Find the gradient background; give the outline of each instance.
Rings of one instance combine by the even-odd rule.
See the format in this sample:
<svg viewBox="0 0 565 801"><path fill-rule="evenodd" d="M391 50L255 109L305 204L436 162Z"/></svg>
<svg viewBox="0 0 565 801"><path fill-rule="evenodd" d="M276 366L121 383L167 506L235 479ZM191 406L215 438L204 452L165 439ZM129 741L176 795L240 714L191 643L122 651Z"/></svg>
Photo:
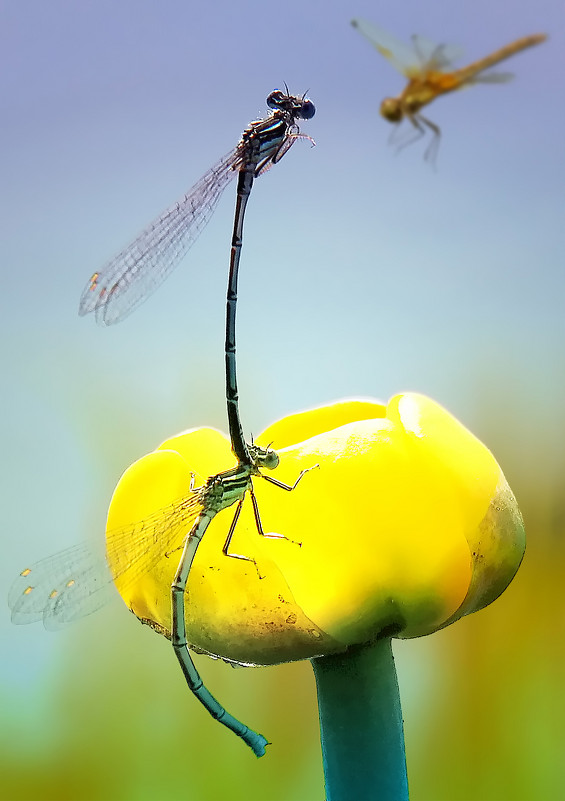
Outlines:
<svg viewBox="0 0 565 801"><path fill-rule="evenodd" d="M426 639L398 643L396 650L404 713L412 801L527 801L565 797L565 618L563 601L565 500L564 223L563 6L553 0L507 3L404 0L384 2L229 2L5 0L0 7L2 210L1 266L2 550L0 583L4 594L22 566L74 543L103 537L106 508L118 477L128 464L183 428L204 424L225 428L223 361L224 292L234 199L232 186L186 261L152 299L123 324L106 330L76 315L79 295L88 277L235 144L249 121L265 114L264 97L285 81L296 94L308 89L318 114L301 128L318 141L315 150L302 142L254 188L246 222L238 324L240 391L245 429L257 433L272 420L300 409L347 396L388 397L403 389L425 392L443 404L488 444L498 458L523 508L529 538L527 557L513 585L494 606ZM4 799L254 799L283 801L324 798L313 675L308 663L244 671L199 658L205 681L232 712L269 737L273 744L260 762L190 698L169 645L133 620L119 602L59 634L10 624L7 608L1 609L0 796ZM428 113L444 130L436 172L424 162L422 142L396 155L386 142L391 128L377 114L381 97L401 91L403 80L348 24L352 16L364 16L405 40L414 32L463 46L471 61L525 34L546 31L551 41L507 63L518 77L509 85L477 87L439 100Z"/></svg>

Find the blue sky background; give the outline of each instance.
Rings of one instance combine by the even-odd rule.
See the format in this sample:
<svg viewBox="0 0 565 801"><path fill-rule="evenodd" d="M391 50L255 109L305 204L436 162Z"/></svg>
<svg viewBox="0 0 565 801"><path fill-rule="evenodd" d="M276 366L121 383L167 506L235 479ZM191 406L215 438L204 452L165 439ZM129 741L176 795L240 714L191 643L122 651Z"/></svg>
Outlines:
<svg viewBox="0 0 565 801"><path fill-rule="evenodd" d="M300 127L318 144L298 143L281 163L255 184L246 221L238 313L238 357L241 407L247 432L258 433L271 421L299 409L354 395L387 398L404 389L425 392L446 406L493 449L510 481L524 475L540 498L563 461L565 182L563 6L551 0L508 3L418 2L237 2L6 0L0 7L1 194L0 297L3 522L0 585L6 589L24 564L82 540L103 537L105 514L114 485L125 466L177 431L203 424L226 428L223 395L224 299L234 200L232 185L191 253L160 291L121 325L105 329L77 316L78 299L88 277L234 145L249 121L265 115L265 96L285 83L297 94L308 90L318 113ZM470 62L529 32L548 32L548 43L519 55L503 67L517 74L510 85L481 86L439 99L427 112L443 133L436 171L424 162L421 141L397 155L387 142L391 127L377 114L382 97L400 92L404 79L348 25L352 16L366 17L405 41L413 33L463 46ZM119 605L104 624L89 621L62 635L47 634L40 626L14 628L0 606L3 687L22 716L17 731L9 718L5 734L24 753L34 732L54 724L48 700L71 656L121 648L141 653L150 639L161 662L175 661L163 642L140 631ZM400 644L399 669L404 676L405 718L416 718L437 660L433 645L422 644L418 669ZM311 787L322 786L316 763ZM267 689L277 692L277 668Z"/></svg>

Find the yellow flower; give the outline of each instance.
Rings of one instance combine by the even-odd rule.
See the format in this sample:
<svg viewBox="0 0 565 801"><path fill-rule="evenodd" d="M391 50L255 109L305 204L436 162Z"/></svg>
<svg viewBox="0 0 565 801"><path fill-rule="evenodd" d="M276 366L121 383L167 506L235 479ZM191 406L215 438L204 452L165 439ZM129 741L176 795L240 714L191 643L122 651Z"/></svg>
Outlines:
<svg viewBox="0 0 565 801"><path fill-rule="evenodd" d="M224 557L222 549L236 506L218 512L205 534L190 571L186 601L187 635L192 648L241 663L270 664L337 652L350 644L368 642L385 630L403 638L427 634L489 604L507 587L519 567L525 548L524 524L513 495L492 453L441 406L424 396L409 393L393 397L386 406L375 402L346 401L290 416L270 426L255 443L274 447L281 460L272 477L291 485L303 469L315 466L290 493L258 477L252 480L264 531L282 534L286 539L259 536L248 495L235 531L230 551L252 557L257 563ZM228 439L218 431L206 428L189 431L169 440L131 466L119 481L109 510L107 532L122 530L149 516L160 521L160 531L166 531L167 507L188 493L193 472L199 487L208 477L235 466ZM159 557L142 561L115 579L124 601L138 617L166 635L171 631L170 587L180 556L180 546L191 524L180 526ZM128 540L126 536L119 563L128 563Z"/></svg>

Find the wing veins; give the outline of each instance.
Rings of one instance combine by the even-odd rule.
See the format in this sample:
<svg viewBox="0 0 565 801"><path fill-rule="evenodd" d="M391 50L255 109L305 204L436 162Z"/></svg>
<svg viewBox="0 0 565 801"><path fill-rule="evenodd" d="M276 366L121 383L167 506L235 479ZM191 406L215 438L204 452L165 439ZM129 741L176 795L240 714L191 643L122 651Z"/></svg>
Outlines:
<svg viewBox="0 0 565 801"><path fill-rule="evenodd" d="M106 264L94 280L90 279L81 296L79 314L84 315L94 310L98 323L112 324L126 317L162 283L194 243L210 219L221 195L229 182L236 174L236 166L240 157L238 146L206 172L193 187L174 204L169 207L151 223L128 245Z"/></svg>
<svg viewBox="0 0 565 801"><path fill-rule="evenodd" d="M14 623L26 623L42 620L47 628L54 628L95 611L106 603L114 592L112 585L115 579L120 579L121 588L125 588L151 569L166 554L167 548L181 539L180 531L186 537L203 508L205 489L201 488L136 523L107 532L107 556L97 555L87 546L83 544L73 546L37 562L15 580L10 590L8 601Z"/></svg>

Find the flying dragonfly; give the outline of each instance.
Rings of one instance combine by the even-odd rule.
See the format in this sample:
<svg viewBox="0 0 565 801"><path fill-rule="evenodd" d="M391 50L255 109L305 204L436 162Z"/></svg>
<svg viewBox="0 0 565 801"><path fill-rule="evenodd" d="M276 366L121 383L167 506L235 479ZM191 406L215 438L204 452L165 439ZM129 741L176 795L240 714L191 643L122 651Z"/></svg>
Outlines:
<svg viewBox="0 0 565 801"><path fill-rule="evenodd" d="M425 126L432 132L433 138L425 153L425 158L433 161L438 148L441 131L439 126L420 113L421 109L441 95L479 83L505 83L513 78L513 73L484 72L495 65L524 50L545 41L547 36L543 34L534 34L520 38L487 56L460 69L454 68L453 63L461 57L462 51L452 46L434 43L418 35L412 35L412 46L404 44L368 21L354 18L351 23L392 65L408 79L408 83L400 95L396 97L387 97L381 102L380 113L389 122L397 124L408 118L416 134L400 145L402 147L425 134Z"/></svg>

